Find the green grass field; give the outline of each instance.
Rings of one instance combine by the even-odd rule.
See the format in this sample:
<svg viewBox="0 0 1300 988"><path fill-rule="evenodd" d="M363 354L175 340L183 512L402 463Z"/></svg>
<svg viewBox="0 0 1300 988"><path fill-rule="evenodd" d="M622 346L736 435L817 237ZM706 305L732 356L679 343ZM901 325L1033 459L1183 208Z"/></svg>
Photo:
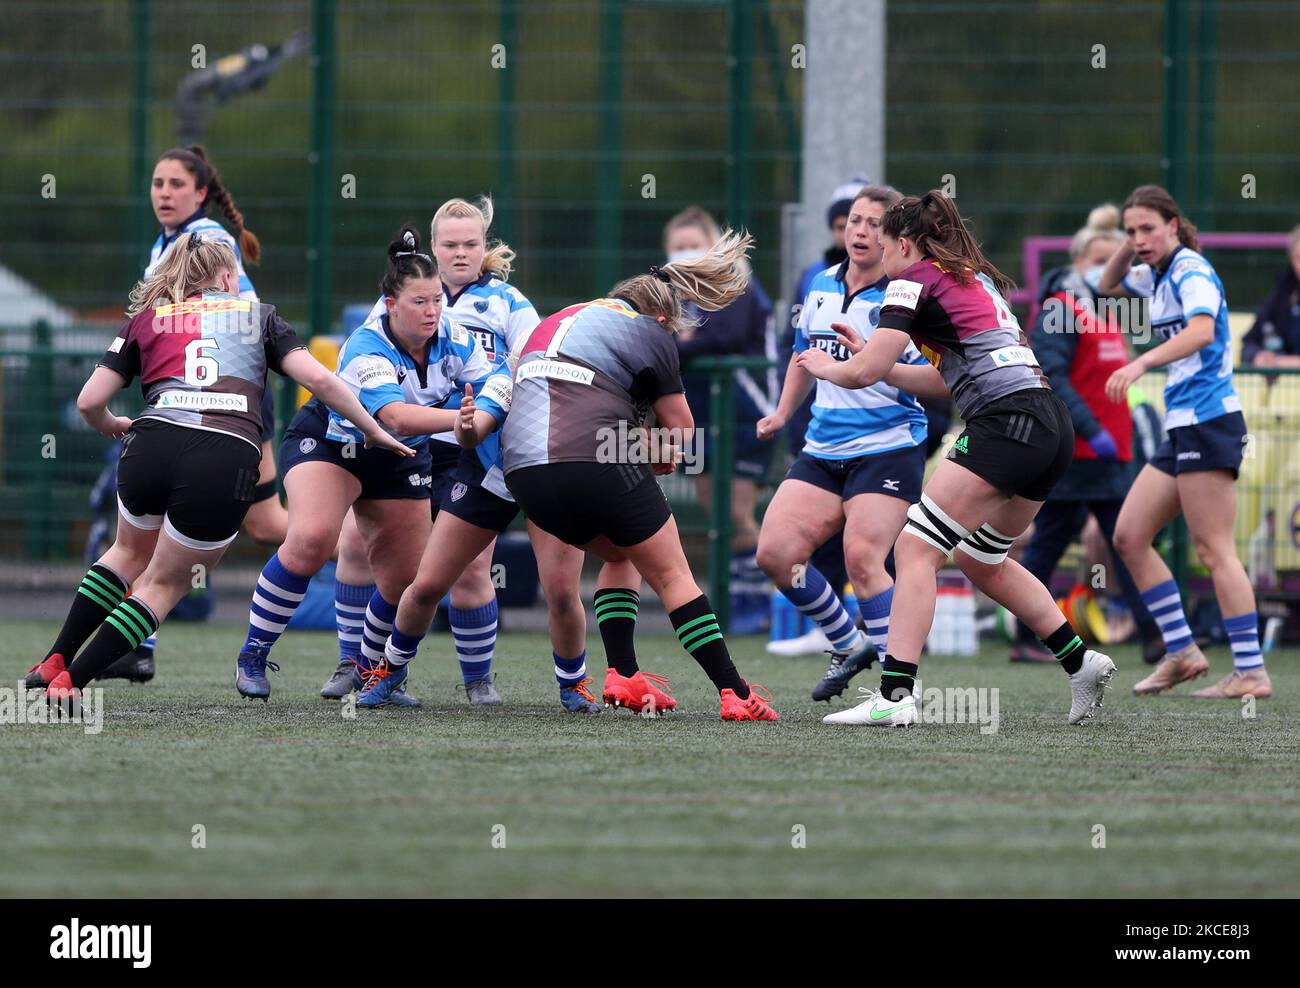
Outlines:
<svg viewBox="0 0 1300 988"><path fill-rule="evenodd" d="M271 704L242 701L230 685L240 628L177 625L164 629L157 680L146 686L107 684L103 733L87 736L79 725L0 725L3 756L0 825L10 851L0 864L0 894L8 896L1295 896L1300 868L1296 654L1275 655L1271 664L1276 694L1246 719L1238 702L1210 703L1176 695L1138 701L1130 689L1145 670L1132 649L1117 650L1116 689L1092 727L1068 727L1066 678L1054 668L1013 666L989 645L979 660L932 658L922 666L926 686L998 687L1000 730L983 735L976 724L925 724L909 730L829 728L806 695L824 662L767 656L759 639L737 639L732 647L743 674L770 687L783 719L775 724L722 724L712 687L666 635L643 637L642 666L672 676L682 713L652 722L624 712L580 719L559 709L545 636L508 633L496 653L505 708L472 711L458 692L449 637L430 638L412 676L412 691L426 702L419 711L361 711L350 721L315 693L334 666L331 634L290 634L279 644ZM49 623L9 621L2 627L9 689L55 633ZM1216 674L1227 669L1226 649L1211 654ZM205 828L206 848L191 847L195 825ZM1094 826L1105 826L1105 848L1094 848Z"/></svg>

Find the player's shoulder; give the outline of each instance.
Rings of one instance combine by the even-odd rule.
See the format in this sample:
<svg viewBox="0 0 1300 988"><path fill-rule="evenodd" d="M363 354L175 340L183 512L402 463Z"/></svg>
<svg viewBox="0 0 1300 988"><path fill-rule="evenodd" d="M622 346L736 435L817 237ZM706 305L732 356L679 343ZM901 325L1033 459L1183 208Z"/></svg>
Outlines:
<svg viewBox="0 0 1300 988"><path fill-rule="evenodd" d="M467 294L480 299L495 299L505 303L511 311L519 308L532 307L532 303L517 287L493 275L487 275L482 279L469 287Z"/></svg>
<svg viewBox="0 0 1300 988"><path fill-rule="evenodd" d="M927 260L921 260L911 265L888 282L884 289L881 300L882 306L899 306L909 309L915 309L923 293L940 282L945 273L937 265Z"/></svg>
<svg viewBox="0 0 1300 988"><path fill-rule="evenodd" d="M842 294L844 290L843 282L838 276L842 265L832 265L817 272L812 278L809 284L809 294L816 292L825 292L835 294Z"/></svg>
<svg viewBox="0 0 1300 988"><path fill-rule="evenodd" d="M394 361L400 356L397 348L384 330L382 314L365 322L351 333L343 344L340 360L341 365L358 356L381 356Z"/></svg>
<svg viewBox="0 0 1300 988"><path fill-rule="evenodd" d="M1184 247L1178 251L1170 266L1168 275L1170 279L1176 286L1181 283L1184 278L1195 275L1199 275L1212 279L1216 276L1213 266L1197 251Z"/></svg>
<svg viewBox="0 0 1300 988"><path fill-rule="evenodd" d="M238 250L238 242L228 230L214 219L205 216L197 219L186 227L186 232L199 235L202 239L223 242L234 249Z"/></svg>

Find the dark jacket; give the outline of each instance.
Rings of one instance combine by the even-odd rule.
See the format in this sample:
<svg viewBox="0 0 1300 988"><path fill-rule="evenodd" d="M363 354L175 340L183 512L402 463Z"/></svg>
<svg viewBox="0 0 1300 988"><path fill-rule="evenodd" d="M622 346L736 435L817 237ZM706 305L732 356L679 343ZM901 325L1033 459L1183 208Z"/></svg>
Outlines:
<svg viewBox="0 0 1300 988"><path fill-rule="evenodd" d="M710 420L709 375L691 373L690 362L695 357L741 355L762 357L768 354L772 304L756 278L751 279L745 294L724 309L716 312L703 311L689 302L683 305L686 315L701 321L687 341L675 336L683 370L683 381L690 406L697 426ZM757 393L766 403L775 404L770 381L771 371L736 371L736 421L749 424L768 413L754 400Z"/></svg>
<svg viewBox="0 0 1300 988"><path fill-rule="evenodd" d="M1047 322L1053 310L1043 304L1052 297L1066 291L1078 299L1096 300L1096 295L1071 265L1047 272L1042 283L1039 301L1040 309L1030 336L1030 343L1044 373L1048 376L1052 389L1063 401L1068 409L1077 438L1084 441L1100 433L1101 426L1092 408L1071 382L1071 372L1079 349L1080 333L1072 331L1048 331ZM1048 497L1051 501L1086 500L1123 500L1133 478L1133 463L1076 457Z"/></svg>
<svg viewBox="0 0 1300 988"><path fill-rule="evenodd" d="M1289 263L1285 270L1277 280L1273 291L1257 311L1255 323L1242 340L1241 365L1250 365L1261 350L1266 349L1281 354L1300 355L1300 282Z"/></svg>

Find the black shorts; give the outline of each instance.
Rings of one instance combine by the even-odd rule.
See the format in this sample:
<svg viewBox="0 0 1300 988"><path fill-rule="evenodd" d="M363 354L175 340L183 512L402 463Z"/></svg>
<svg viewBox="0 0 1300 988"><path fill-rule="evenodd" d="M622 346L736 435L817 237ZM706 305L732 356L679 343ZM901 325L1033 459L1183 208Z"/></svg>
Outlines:
<svg viewBox="0 0 1300 988"><path fill-rule="evenodd" d="M429 457L431 481L430 488L431 514L435 519L453 483L452 475L460 460L462 449L458 444L432 440L427 443Z"/></svg>
<svg viewBox="0 0 1300 988"><path fill-rule="evenodd" d="M859 494L883 494L901 499L910 504L920 500L926 460L924 445L844 459L819 458L802 452L787 472L785 479L803 481L830 492L846 501Z"/></svg>
<svg viewBox="0 0 1300 988"><path fill-rule="evenodd" d="M144 530L164 530L173 540L191 549L210 550L226 547L235 537L251 504L259 473L260 450L247 441L225 433L187 427L148 418L136 421L124 438L117 473L119 510L125 523Z"/></svg>
<svg viewBox="0 0 1300 988"><path fill-rule="evenodd" d="M482 486L485 472L476 452L462 449L459 461L450 473L449 482L438 509L477 527L501 533L505 531L519 514L519 506L513 501L498 496Z"/></svg>
<svg viewBox="0 0 1300 988"><path fill-rule="evenodd" d="M659 531L672 515L667 500L650 466L587 462L566 462L519 468L506 476L507 486L526 517L544 530L570 545L582 546L603 534L616 546L631 546L643 542Z"/></svg>
<svg viewBox="0 0 1300 988"><path fill-rule="evenodd" d="M1183 473L1224 469L1229 470L1236 479L1244 453L1247 429L1243 414L1239 412L1232 412L1201 423L1169 429L1167 438L1157 449L1148 464L1173 477Z"/></svg>
<svg viewBox="0 0 1300 988"><path fill-rule="evenodd" d="M334 464L356 477L361 485L361 498L371 500L429 498L432 481L427 443L417 449L416 457L406 458L382 449L366 449L360 441L352 445L353 456L343 456L345 444L326 437L328 411L322 403L311 400L294 417L284 435L280 450L280 470L285 478L296 465L307 462L325 462Z"/></svg>
<svg viewBox="0 0 1300 988"><path fill-rule="evenodd" d="M991 402L970 419L947 457L991 484L1007 497L1017 496L1034 501L1045 501L1052 488L1072 462L1075 436L1066 405L1053 393L1041 387L1011 393Z"/></svg>

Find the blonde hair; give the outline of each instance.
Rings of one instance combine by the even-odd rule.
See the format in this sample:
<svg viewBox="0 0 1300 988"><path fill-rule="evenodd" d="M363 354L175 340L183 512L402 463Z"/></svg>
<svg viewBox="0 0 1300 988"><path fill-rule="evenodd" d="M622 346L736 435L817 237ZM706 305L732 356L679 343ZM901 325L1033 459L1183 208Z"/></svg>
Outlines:
<svg viewBox="0 0 1300 988"><path fill-rule="evenodd" d="M227 270L233 276L238 267L234 253L229 244L213 239L205 239L196 233L185 233L175 242L152 274L137 282L130 294L127 315L131 316L164 303L179 303L203 287L212 284L221 270Z"/></svg>
<svg viewBox="0 0 1300 988"><path fill-rule="evenodd" d="M500 241L490 241L486 238L494 216L494 204L489 196L481 195L475 204L459 197L447 200L435 212L430 225L431 245L437 245L437 228L440 220L448 218L468 218L481 220L485 245L485 251L481 270L487 272L502 281L508 280L516 254L510 246Z"/></svg>
<svg viewBox="0 0 1300 988"><path fill-rule="evenodd" d="M1121 215L1118 207L1112 203L1104 203L1091 210L1084 226L1074 233L1070 246L1070 258L1076 259L1084 255L1093 241L1099 239L1121 242L1127 238L1120 228Z"/></svg>
<svg viewBox="0 0 1300 988"><path fill-rule="evenodd" d="M753 243L753 237L745 231L723 230L711 249L696 258L653 266L650 273L634 276L615 285L609 296L629 302L642 314L666 317L668 331L677 332L695 323L684 316L682 303L684 299L707 311L719 311L742 296L748 288L750 276L747 254Z"/></svg>

